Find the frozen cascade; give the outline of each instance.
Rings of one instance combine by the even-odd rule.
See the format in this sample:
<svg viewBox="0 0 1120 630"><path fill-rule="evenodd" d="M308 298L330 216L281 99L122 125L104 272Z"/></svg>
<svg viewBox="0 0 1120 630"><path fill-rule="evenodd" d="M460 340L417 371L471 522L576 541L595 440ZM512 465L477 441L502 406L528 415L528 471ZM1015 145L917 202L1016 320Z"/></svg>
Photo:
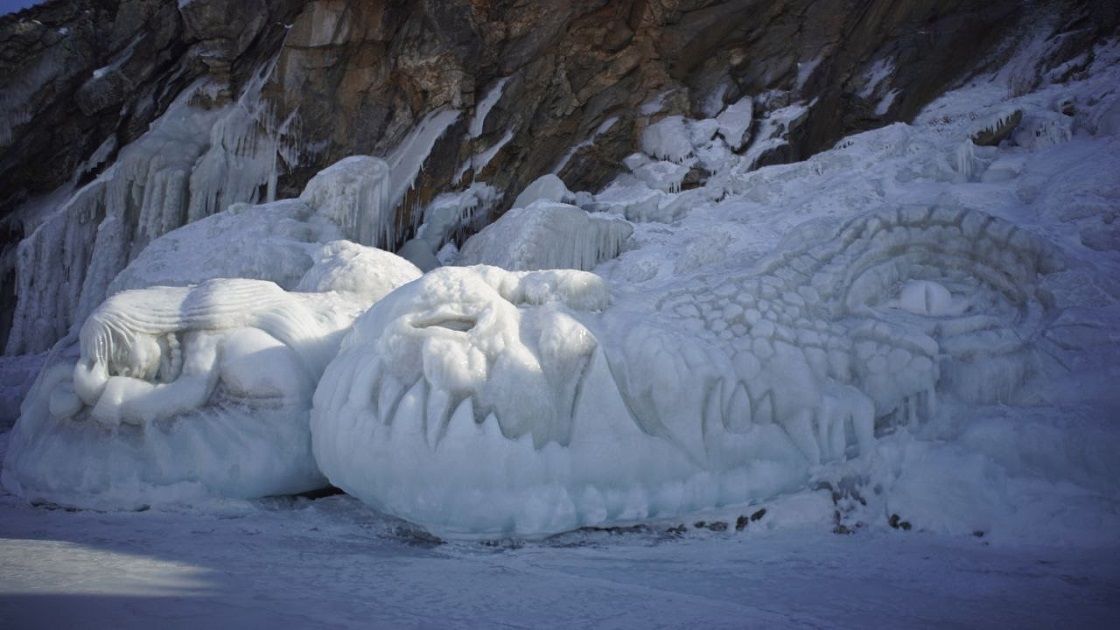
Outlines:
<svg viewBox="0 0 1120 630"><path fill-rule="evenodd" d="M504 77L496 82L483 99L477 104L474 116L472 118L468 128L469 137L476 138L482 135L483 128L487 117L491 109L495 106L502 96L504 87L511 77Z"/></svg>
<svg viewBox="0 0 1120 630"><path fill-rule="evenodd" d="M47 216L18 247L16 262L17 304L5 353L14 354L43 351L89 314L104 299L109 283L151 240L183 224L209 216L235 202L257 202L263 189L273 191L282 152L292 164L292 150L281 146L275 137L288 131L292 119L274 131L269 114L260 104L260 89L272 69L271 62L261 68L237 102L220 110L204 111L188 105L191 97L203 84L186 90L141 138L123 149L114 164Z"/></svg>
<svg viewBox="0 0 1120 630"><path fill-rule="evenodd" d="M430 112L386 158L391 171L392 186L390 200L390 207L395 208L401 203L408 191L414 187L416 178L422 169L435 144L451 125L457 121L461 113L457 110L447 108Z"/></svg>
<svg viewBox="0 0 1120 630"><path fill-rule="evenodd" d="M498 190L492 186L481 182L474 182L465 191L450 193L443 193L434 198L425 209L422 215L424 221L416 229L417 238L425 240L433 251L438 251L457 232L475 224L479 218L485 218L501 197Z"/></svg>
<svg viewBox="0 0 1120 630"><path fill-rule="evenodd" d="M453 184L461 181L469 170L477 177L490 162L509 142L514 136L514 132L511 128L498 140L488 148L472 156L464 161L460 166L452 179Z"/></svg>
<svg viewBox="0 0 1120 630"><path fill-rule="evenodd" d="M611 129L620 119L616 116L612 116L601 123L588 138L572 146L561 158L553 168L551 174L559 174L567 165L573 156L581 150L588 147L593 146L597 138Z"/></svg>
<svg viewBox="0 0 1120 630"><path fill-rule="evenodd" d="M390 167L384 160L370 156L352 156L343 159L316 174L308 183L301 195L300 199L315 209L317 213L339 226L344 237L366 245L387 247L395 242L395 219L390 196L392 187Z"/></svg>

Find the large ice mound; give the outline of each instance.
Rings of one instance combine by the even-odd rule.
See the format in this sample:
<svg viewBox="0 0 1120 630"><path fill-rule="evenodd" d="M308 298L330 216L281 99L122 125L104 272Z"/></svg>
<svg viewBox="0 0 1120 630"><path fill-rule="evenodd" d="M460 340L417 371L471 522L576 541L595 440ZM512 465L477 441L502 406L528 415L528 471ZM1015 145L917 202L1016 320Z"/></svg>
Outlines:
<svg viewBox="0 0 1120 630"><path fill-rule="evenodd" d="M510 270L534 270L560 268L589 270L601 262L615 257L621 252L623 245L633 232L632 226L626 221L602 214L591 214L575 206L544 200L535 202L524 208L513 208L496 221L473 236L464 244L459 261L461 265L483 264L497 266Z"/></svg>
<svg viewBox="0 0 1120 630"><path fill-rule="evenodd" d="M421 274L410 264L394 255L344 241L324 246L299 284L305 293L289 293L270 281L218 278L187 287L155 287L119 292L99 306L82 326L77 344L66 338L58 344L24 405L4 462L3 485L28 499L91 507L133 508L152 503L196 500L207 497L248 498L310 490L325 484L311 455L307 415L318 378L352 321L378 298Z"/></svg>
<svg viewBox="0 0 1120 630"><path fill-rule="evenodd" d="M1016 227L978 212L951 208L916 207L865 214L831 231L809 226L759 265L703 274L659 292L637 293L611 305L602 279L579 271L511 272L492 267L441 268L393 293L362 316L318 386L312 416L313 448L322 470L332 482L381 509L447 534L543 534L585 525L676 514L767 497L805 484L814 466L870 452L876 431L930 416L940 389L978 400L997 400L1022 383L1031 364L1028 340L1044 325L1047 301L1037 288L1037 276L1059 267L1050 250Z"/></svg>

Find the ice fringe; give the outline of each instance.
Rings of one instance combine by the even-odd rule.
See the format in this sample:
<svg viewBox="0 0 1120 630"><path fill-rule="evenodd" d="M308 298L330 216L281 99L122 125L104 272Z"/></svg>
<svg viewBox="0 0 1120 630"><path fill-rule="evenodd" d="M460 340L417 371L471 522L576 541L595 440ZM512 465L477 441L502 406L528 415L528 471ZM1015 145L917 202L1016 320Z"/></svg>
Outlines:
<svg viewBox="0 0 1120 630"><path fill-rule="evenodd" d="M151 240L187 222L208 216L235 202L255 202L274 191L280 154L286 149L278 139L285 130L276 126L260 101L260 89L272 69L271 62L259 69L237 103L220 110L202 111L187 104L199 85L185 91L145 135L122 150L115 164L77 192L31 230L18 247L16 261L17 303L5 352L11 354L43 351L68 331L74 322L81 322L105 297L108 284Z"/></svg>
<svg viewBox="0 0 1120 630"><path fill-rule="evenodd" d="M757 265L695 276L685 285L608 304L601 278L577 271L509 272L492 267L442 268L396 291L363 316L320 382L311 416L316 460L332 482L381 509L449 535L544 534L584 525L659 516L763 498L804 485L813 466L869 451L875 431L931 416L939 389L972 400L1000 400L1024 381L1030 365L1030 342L1046 324L1048 301L1036 278L1061 267L1053 252L1028 234L982 213L954 208L910 207L861 215L827 235L804 227L797 246L780 249Z"/></svg>

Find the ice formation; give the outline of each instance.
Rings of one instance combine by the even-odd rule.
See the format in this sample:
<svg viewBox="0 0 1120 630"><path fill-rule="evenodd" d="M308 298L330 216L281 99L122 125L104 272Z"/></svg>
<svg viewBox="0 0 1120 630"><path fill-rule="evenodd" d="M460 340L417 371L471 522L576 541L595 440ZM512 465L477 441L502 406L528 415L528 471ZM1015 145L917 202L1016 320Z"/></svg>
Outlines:
<svg viewBox="0 0 1120 630"><path fill-rule="evenodd" d="M541 200L559 203L568 203L572 201L574 196L561 179L556 174L545 174L532 182L515 198L511 208L525 208L537 201Z"/></svg>
<svg viewBox="0 0 1120 630"><path fill-rule="evenodd" d="M914 207L859 216L823 239L810 228L751 270L738 267L696 276L687 284L609 304L608 290L599 276L573 271L513 273L491 267L443 268L387 297L361 318L317 390L312 424L316 457L328 479L372 504L439 531L484 535L549 533L583 525L667 515L765 497L803 484L814 466L872 450L875 426L914 423L933 414L938 389L979 401L998 400L1024 380L1030 356L1025 342L1041 328L1047 301L1037 288L1037 274L1055 271L1059 265L1045 245L1009 224L972 210ZM942 380L941 369L951 364L954 380Z"/></svg>
<svg viewBox="0 0 1120 630"><path fill-rule="evenodd" d="M397 207L414 185L415 181L436 143L461 114L458 110L445 108L430 113L414 127L401 143L385 158L391 170L390 207Z"/></svg>
<svg viewBox="0 0 1120 630"><path fill-rule="evenodd" d="M238 101L223 109L201 110L188 104L195 92L206 88L198 84L181 95L141 138L122 149L115 163L51 211L30 220L25 229L29 235L18 247L16 266L18 300L5 353L12 354L45 351L75 323L80 322L106 297L108 284L150 241L185 223L206 217L236 202L258 202L261 190L273 190L281 155L289 153L280 139L282 129L275 126L261 104L260 89L274 66L266 63L253 77Z"/></svg>
<svg viewBox="0 0 1120 630"><path fill-rule="evenodd" d="M501 98L505 85L508 81L510 77L504 77L496 82L487 93L485 97L480 100L476 108L475 114L472 118L468 127L468 133L471 138L477 138L482 134L485 121L491 110Z"/></svg>
<svg viewBox="0 0 1120 630"><path fill-rule="evenodd" d="M749 140L749 130L752 122L753 110L753 104L750 97L744 97L728 107L716 117L719 132L733 150L740 150Z"/></svg>
<svg viewBox="0 0 1120 630"><path fill-rule="evenodd" d="M119 292L97 308L83 324L77 342L61 341L25 402L4 462L4 487L29 499L83 506L136 508L155 502L193 501L209 497L247 498L312 490L324 482L311 455L307 415L318 378L354 318L395 287L419 277L419 271L394 255L341 241L322 247L298 286L304 293L288 293L270 281L216 278L188 287L155 287Z"/></svg>
<svg viewBox="0 0 1120 630"><path fill-rule="evenodd" d="M298 200L284 200L262 205L233 204L229 209L171 231L151 242L109 285L107 293L111 295L123 290L145 288L151 286L182 286L216 278L245 278L271 281L288 290L294 289L315 261L315 256L324 243L342 238L339 226L315 213L313 208Z"/></svg>
<svg viewBox="0 0 1120 630"><path fill-rule="evenodd" d="M615 218L590 214L575 206L547 201L537 201L526 207L514 208L472 237L464 244L458 263L462 265L487 264L511 270L531 270L560 268L588 270L603 261L617 256L633 230L629 223Z"/></svg>
<svg viewBox="0 0 1120 630"><path fill-rule="evenodd" d="M588 147L593 146L597 138L608 131L618 122L619 118L615 116L607 119L600 124L591 134L588 138L572 146L561 158L552 169L552 174L558 174L565 168L572 158L580 151Z"/></svg>
<svg viewBox="0 0 1120 630"><path fill-rule="evenodd" d="M376 234L459 112L444 109L427 117L383 163L363 157L322 175L318 194L252 208L241 206L155 239L109 287L109 292L165 285L115 296L90 320L89 349L63 342L51 358L13 435L3 482L28 496L78 504L131 505L198 495L247 496L294 490L316 480L308 448L330 480L371 504L445 534L544 534L574 527L734 508L788 491L805 491L776 501L822 501L829 527L851 514L871 524L899 511L921 530L999 538L1113 541L1117 514L1116 341L1119 236L1116 203L1119 46L1099 47L1080 76L1021 95L1010 94L1006 75L983 76L934 102L913 121L858 134L803 162L757 168L814 104L788 92L758 93L725 108L726 85L715 87L699 121L670 116L649 127L620 176L596 194L569 191L557 177L538 180L502 219L470 238L460 256L455 244L499 195L484 184L437 197L405 230L417 235L400 251L425 264L484 263L495 266L442 267L424 276L392 255L335 239L367 220ZM107 261L85 245L100 220L98 243L122 243L120 222L100 219L110 173L95 194L30 241L38 265L67 242L67 266L91 259L100 282L135 252ZM77 303L82 283L45 270L30 295L58 313ZM881 57L854 85L876 112L893 105L892 62ZM152 159L151 200L183 179ZM340 338L350 317L398 284L360 318L337 351L318 335ZM144 200L146 235L171 228ZM852 490L868 502L845 513L835 495ZM468 129L480 128L499 85L480 104ZM274 281L291 294L267 284L210 278L246 275ZM645 117L662 109L665 94L640 108ZM316 382L308 447L308 394Z"/></svg>
<svg viewBox="0 0 1120 630"><path fill-rule="evenodd" d="M339 226L344 237L365 245L387 247L395 242L395 219L391 195L392 181L389 165L383 160L370 156L352 156L343 159L316 174L307 184L300 199Z"/></svg>
<svg viewBox="0 0 1120 630"><path fill-rule="evenodd" d="M501 197L498 191L492 186L476 181L464 191L440 194L430 202L423 212L423 222L417 227L416 235L427 242L433 251L437 251L456 234L475 225L479 219L484 219Z"/></svg>
<svg viewBox="0 0 1120 630"><path fill-rule="evenodd" d="M651 125L644 130L641 137L641 147L643 152L658 159L681 163L693 153L693 148L684 118L680 116L669 116Z"/></svg>

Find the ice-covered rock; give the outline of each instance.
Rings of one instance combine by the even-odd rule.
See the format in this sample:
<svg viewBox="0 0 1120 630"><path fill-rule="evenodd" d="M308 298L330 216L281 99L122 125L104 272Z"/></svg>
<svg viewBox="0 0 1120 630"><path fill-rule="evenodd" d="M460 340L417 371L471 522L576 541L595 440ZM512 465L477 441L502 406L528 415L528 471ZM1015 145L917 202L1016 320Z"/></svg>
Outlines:
<svg viewBox="0 0 1120 630"><path fill-rule="evenodd" d="M311 455L308 419L311 397L320 375L354 318L393 287L418 277L420 271L391 254L348 243L334 243L323 248L299 285L315 293L288 293L270 281L217 278L192 287L157 287L119 292L96 309L82 327L77 343L65 338L53 352L24 405L4 461L3 482L7 489L28 499L91 507L138 508L148 504L200 500L215 497L247 498L311 490L325 483Z"/></svg>
<svg viewBox="0 0 1120 630"><path fill-rule="evenodd" d="M497 202L501 196L495 188L482 182L476 182L463 191L440 194L425 207L423 214L423 221L416 230L416 237L426 241L430 248L437 251L457 233L476 224L479 219L484 218Z"/></svg>
<svg viewBox="0 0 1120 630"><path fill-rule="evenodd" d="M753 111L753 103L751 97L745 97L730 105L716 117L719 133L733 150L740 150L749 140L749 131L752 123Z"/></svg>
<svg viewBox="0 0 1120 630"><path fill-rule="evenodd" d="M1060 113L1042 110L1036 110L1028 113L1014 131L1011 136L1016 145L1030 149L1036 149L1062 143L1071 139L1074 118Z"/></svg>
<svg viewBox="0 0 1120 630"><path fill-rule="evenodd" d="M332 241L317 249L312 256L314 263L306 272L295 287L298 292L320 293L330 291L352 294L371 304L380 299L396 288L419 277L422 271L405 258L382 250L364 246L346 240Z"/></svg>
<svg viewBox="0 0 1120 630"><path fill-rule="evenodd" d="M680 192L683 180L689 172L691 165L687 163L681 164L669 161L650 161L634 169L634 175L650 188L665 192L674 193Z"/></svg>
<svg viewBox="0 0 1120 630"><path fill-rule="evenodd" d="M260 88L272 67L266 64L255 73L239 100L223 108L205 110L191 106L190 101L198 86L181 94L145 134L119 151L115 163L33 223L33 230L19 246L15 263L18 299L6 348L8 354L44 351L90 313L105 297L109 283L149 242L187 222L204 218L238 202L271 201L284 147L260 103Z"/></svg>
<svg viewBox="0 0 1120 630"><path fill-rule="evenodd" d="M512 208L525 208L537 201L541 200L558 203L567 203L573 200L573 194L556 174L546 174L531 182L518 196L513 203Z"/></svg>
<svg viewBox="0 0 1120 630"><path fill-rule="evenodd" d="M441 265L430 243L424 239L420 238L416 238L405 242L397 252L397 254L415 265L424 273Z"/></svg>
<svg viewBox="0 0 1120 630"><path fill-rule="evenodd" d="M680 163L693 153L693 146L685 119L681 116L669 116L651 125L644 130L641 137L641 147L643 152L652 157Z"/></svg>
<svg viewBox="0 0 1120 630"><path fill-rule="evenodd" d="M310 206L298 200L285 200L256 206L236 203L227 210L171 231L153 241L110 283L107 293L111 295L123 290L145 288L151 286L182 286L216 278L246 278L272 281L286 289L293 289L314 262L314 256L321 244L342 237L335 224L316 214Z"/></svg>
<svg viewBox="0 0 1120 630"><path fill-rule="evenodd" d="M515 208L504 214L501 218L467 240L462 249L458 265L488 264L511 270L528 270L561 268L589 270L601 262L617 256L633 229L629 223L612 217L594 215L574 206L548 201L538 201L524 208Z"/></svg>
<svg viewBox="0 0 1120 630"><path fill-rule="evenodd" d="M998 112L990 116L978 126L971 136L972 142L978 146L998 146L1001 142L1009 137L1023 119L1023 110L1015 108Z"/></svg>
<svg viewBox="0 0 1120 630"><path fill-rule="evenodd" d="M309 181L299 199L315 209L317 213L339 226L342 234L345 238L367 245L384 247L392 245L395 234L395 227L391 195L390 167L384 160L370 156L351 156L339 161L318 173Z"/></svg>

